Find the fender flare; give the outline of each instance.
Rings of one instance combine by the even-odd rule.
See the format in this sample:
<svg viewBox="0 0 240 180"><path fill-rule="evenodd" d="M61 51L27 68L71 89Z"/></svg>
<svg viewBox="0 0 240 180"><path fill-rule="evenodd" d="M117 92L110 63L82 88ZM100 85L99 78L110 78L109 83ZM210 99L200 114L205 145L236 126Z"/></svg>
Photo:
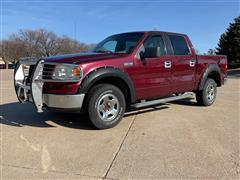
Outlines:
<svg viewBox="0 0 240 180"><path fill-rule="evenodd" d="M209 64L202 75L201 78L199 86L199 90L202 90L207 79L210 73L216 72L221 78L220 74L221 76L221 71L218 65L216 64Z"/></svg>
<svg viewBox="0 0 240 180"><path fill-rule="evenodd" d="M128 75L128 74L117 68L111 67L103 67L93 70L86 75L82 81L82 82L79 88L79 93L83 93L86 94L95 83L103 78L109 77L113 77L118 78L124 82L127 86L130 94L130 97L131 103L135 101L135 90L132 81Z"/></svg>

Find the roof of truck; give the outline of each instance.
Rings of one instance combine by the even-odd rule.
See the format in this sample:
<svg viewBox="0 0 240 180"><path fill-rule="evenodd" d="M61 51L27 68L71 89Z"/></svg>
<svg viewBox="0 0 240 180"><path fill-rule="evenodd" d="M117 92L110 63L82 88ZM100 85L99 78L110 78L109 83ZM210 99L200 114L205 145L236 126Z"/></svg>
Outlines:
<svg viewBox="0 0 240 180"><path fill-rule="evenodd" d="M118 33L121 34L136 33L150 33L148 34L157 33L161 33L172 34L176 34L180 35L187 36L186 34L174 32L161 31L157 31L151 30L153 31L134 31L130 32Z"/></svg>

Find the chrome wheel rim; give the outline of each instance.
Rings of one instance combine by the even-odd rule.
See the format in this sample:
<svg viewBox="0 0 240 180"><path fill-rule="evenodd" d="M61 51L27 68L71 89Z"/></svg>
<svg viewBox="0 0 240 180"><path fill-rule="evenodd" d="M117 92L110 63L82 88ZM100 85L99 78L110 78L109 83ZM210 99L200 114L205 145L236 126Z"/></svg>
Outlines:
<svg viewBox="0 0 240 180"><path fill-rule="evenodd" d="M115 119L119 112L120 106L118 98L114 95L109 93L110 94L106 94L102 96L101 96L97 102L97 110L98 114L101 119L101 120L106 121L111 121Z"/></svg>
<svg viewBox="0 0 240 180"><path fill-rule="evenodd" d="M207 86L206 92L207 90L207 98L209 102L213 102L215 95L215 89L214 85L210 84L211 85Z"/></svg>

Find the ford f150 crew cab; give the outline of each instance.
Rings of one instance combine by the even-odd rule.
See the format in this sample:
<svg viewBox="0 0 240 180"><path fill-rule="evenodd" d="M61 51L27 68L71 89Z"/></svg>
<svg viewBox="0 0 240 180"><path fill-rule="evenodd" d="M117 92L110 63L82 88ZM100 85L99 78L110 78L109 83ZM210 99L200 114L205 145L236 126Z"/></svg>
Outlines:
<svg viewBox="0 0 240 180"><path fill-rule="evenodd" d="M226 56L215 56L197 55L188 36L184 34L165 32L151 31L147 32L133 32L114 35L107 38L98 44L93 51L86 53L71 54L67 55L50 57L34 60L22 60L18 62L15 68L14 79L16 93L20 102L32 102L39 113L46 109L53 110L57 110L61 109L75 111L87 111L90 119L94 126L100 129L110 128L119 123L128 107L138 108L190 97L195 93L196 99L199 105L207 106L212 105L216 97L217 92L217 88L223 85L227 77L227 60Z"/></svg>

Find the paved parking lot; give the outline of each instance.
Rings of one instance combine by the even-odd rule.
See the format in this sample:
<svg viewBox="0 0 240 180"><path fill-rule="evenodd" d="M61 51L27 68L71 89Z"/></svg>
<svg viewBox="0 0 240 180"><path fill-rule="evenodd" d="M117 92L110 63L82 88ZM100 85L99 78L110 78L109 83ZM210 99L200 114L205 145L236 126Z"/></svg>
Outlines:
<svg viewBox="0 0 240 180"><path fill-rule="evenodd" d="M195 99L181 101L160 105L156 107L144 109L127 113L121 123L114 128L106 130L95 130L88 121L87 117L77 114L61 114L46 112L38 114L30 103L22 105L18 103L14 92L12 78L12 70L0 70L1 82L0 86L1 112L0 116L1 122L1 179L31 179L35 178L68 179L125 179L129 178L134 179L199 178L207 179L211 178L238 179L240 174L240 153L239 149L240 127L239 121L240 97L240 70L232 71L228 83L218 90L218 96L214 105L210 107L201 107L196 105Z"/></svg>

